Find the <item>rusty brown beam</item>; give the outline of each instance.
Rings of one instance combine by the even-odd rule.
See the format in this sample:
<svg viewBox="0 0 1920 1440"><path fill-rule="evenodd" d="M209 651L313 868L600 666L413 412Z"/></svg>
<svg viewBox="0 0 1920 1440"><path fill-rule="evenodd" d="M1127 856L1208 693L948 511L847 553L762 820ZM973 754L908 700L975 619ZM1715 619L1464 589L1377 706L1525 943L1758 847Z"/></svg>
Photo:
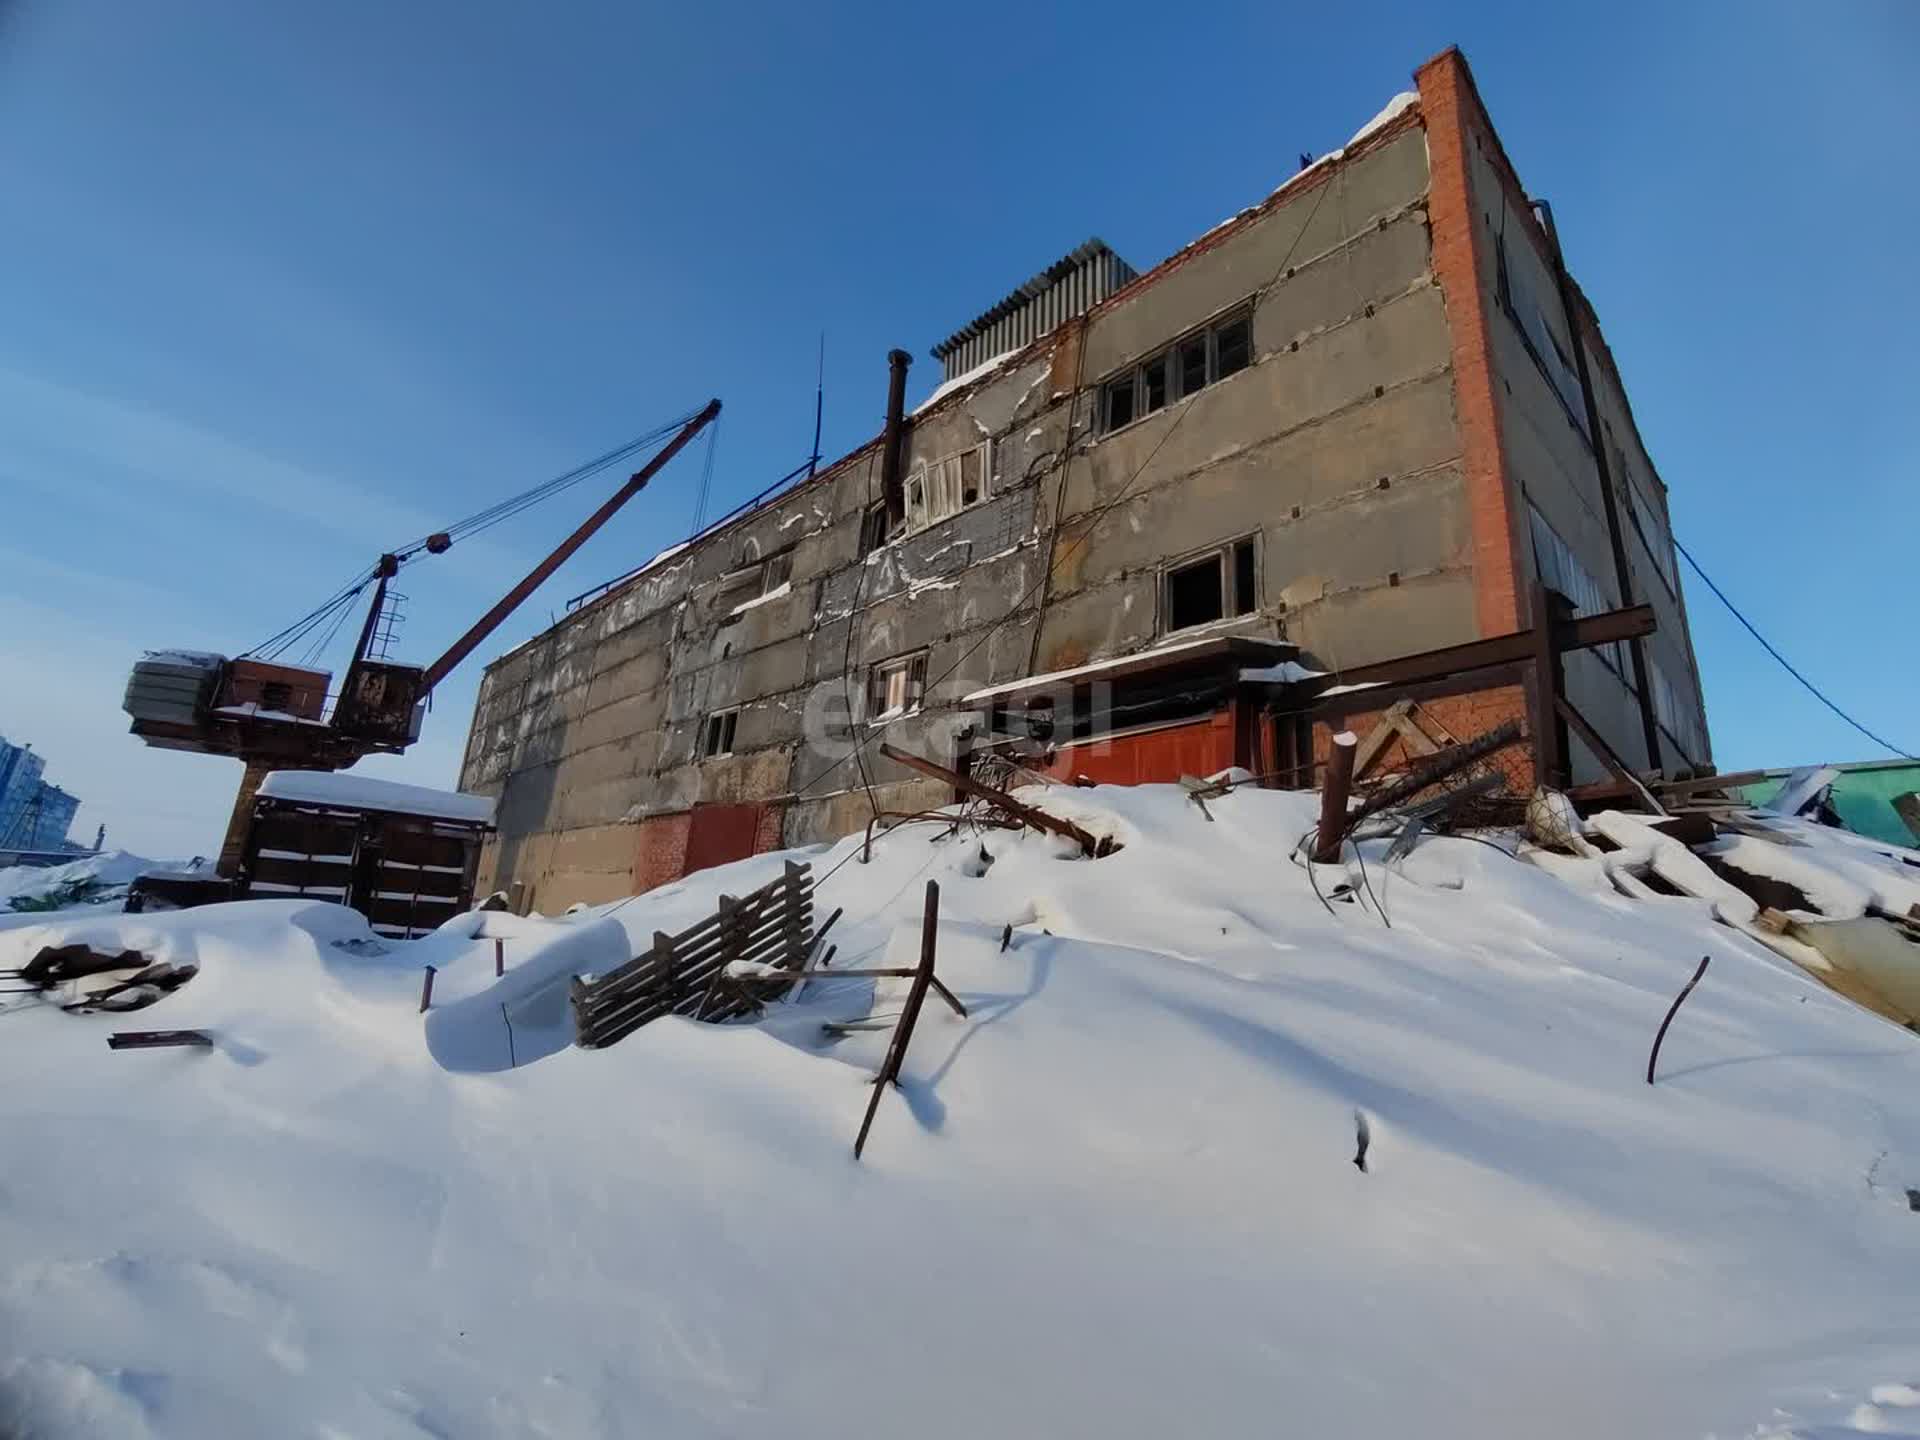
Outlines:
<svg viewBox="0 0 1920 1440"><path fill-rule="evenodd" d="M880 748L882 755L932 778L953 786L960 793L991 803L1036 829L1062 836L1078 843L1089 858L1095 854L1098 842L1088 831L1072 823L1016 801L1005 792L882 741Z"/></svg>
<svg viewBox="0 0 1920 1440"><path fill-rule="evenodd" d="M1341 685L1409 685L1447 678L1460 672L1531 662L1539 645L1532 629L1397 658L1340 672L1336 682ZM1641 605L1576 619L1557 629L1553 640L1558 651L1579 650L1651 634L1658 626L1650 605Z"/></svg>
<svg viewBox="0 0 1920 1440"><path fill-rule="evenodd" d="M525 599L635 495L701 431L719 415L722 403L715 397L611 497L423 672L422 693L430 691L498 627Z"/></svg>
<svg viewBox="0 0 1920 1440"><path fill-rule="evenodd" d="M1332 749L1323 782L1321 808L1312 860L1316 863L1326 864L1337 862L1347 823L1346 819L1358 741L1351 732L1343 731L1332 737Z"/></svg>
<svg viewBox="0 0 1920 1440"><path fill-rule="evenodd" d="M1657 814L1666 814L1665 810L1622 759L1577 709L1561 695L1555 695L1554 700L1556 711L1574 733L1579 736L1610 771Z"/></svg>
<svg viewBox="0 0 1920 1440"><path fill-rule="evenodd" d="M939 888L937 882L929 880L926 886L920 959L900 1017L881 1068L874 1082L874 1090L854 1145L855 1160L861 1157L882 1095L889 1085L897 1086L907 1049L928 989L933 982L938 922Z"/></svg>

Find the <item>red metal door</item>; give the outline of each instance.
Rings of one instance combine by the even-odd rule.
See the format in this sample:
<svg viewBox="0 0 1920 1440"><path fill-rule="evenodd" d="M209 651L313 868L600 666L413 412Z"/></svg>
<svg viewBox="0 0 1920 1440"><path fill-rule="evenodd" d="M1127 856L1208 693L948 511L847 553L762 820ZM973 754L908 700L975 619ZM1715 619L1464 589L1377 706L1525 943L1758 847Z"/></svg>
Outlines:
<svg viewBox="0 0 1920 1440"><path fill-rule="evenodd" d="M692 810L683 874L746 858L754 854L762 806L755 804L696 804Z"/></svg>

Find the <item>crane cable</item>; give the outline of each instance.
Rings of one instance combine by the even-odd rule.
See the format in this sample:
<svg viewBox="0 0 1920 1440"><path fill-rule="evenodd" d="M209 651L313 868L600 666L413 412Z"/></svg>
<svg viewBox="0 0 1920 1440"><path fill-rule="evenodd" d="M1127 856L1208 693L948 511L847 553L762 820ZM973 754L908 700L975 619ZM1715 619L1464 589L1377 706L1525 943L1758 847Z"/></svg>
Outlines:
<svg viewBox="0 0 1920 1440"><path fill-rule="evenodd" d="M450 541L469 539L650 448L655 447L687 425L700 412L695 408L582 464L464 518L431 535L417 537L391 552L402 565L428 549L430 542L443 535ZM241 653L241 657L276 658L332 623L319 647L330 643L346 610L378 576L378 567L368 567L311 611L267 639Z"/></svg>

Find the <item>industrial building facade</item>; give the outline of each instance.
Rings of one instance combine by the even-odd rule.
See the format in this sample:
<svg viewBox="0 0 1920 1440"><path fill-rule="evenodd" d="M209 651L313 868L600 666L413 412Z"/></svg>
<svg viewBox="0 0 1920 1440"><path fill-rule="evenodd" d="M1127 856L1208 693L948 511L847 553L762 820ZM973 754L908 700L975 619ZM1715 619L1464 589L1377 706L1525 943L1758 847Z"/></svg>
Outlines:
<svg viewBox="0 0 1920 1440"><path fill-rule="evenodd" d="M0 850L8 853L78 851L66 838L81 802L77 797L44 780L45 761L27 745L17 745L0 736Z"/></svg>
<svg viewBox="0 0 1920 1440"><path fill-rule="evenodd" d="M943 787L879 756L876 738L897 736L939 760L991 722L991 699L1036 677L1121 661L1135 671L1164 661L1176 683L1196 667L1295 658L1304 670L1335 671L1526 629L1539 584L1564 594L1579 615L1645 604L1658 620L1652 635L1567 655L1564 692L1616 753L1668 774L1710 766L1711 752L1661 480L1643 446L1597 318L1561 266L1550 214L1525 196L1458 52L1446 51L1353 142L1142 275L1095 241L1059 261L939 347L948 382L898 427L899 511L882 503L888 435L628 577L486 670L463 767L462 789L498 796L498 835L480 865L482 886L521 882L544 910L631 893L709 863L850 833L874 813L944 803ZM1249 759L1247 733L1167 707L1193 687L1170 682L1138 713L1182 769ZM1519 705L1514 687L1490 683L1458 698L1462 713L1490 716ZM1599 778L1601 761L1576 739L1569 749L1573 780Z"/></svg>

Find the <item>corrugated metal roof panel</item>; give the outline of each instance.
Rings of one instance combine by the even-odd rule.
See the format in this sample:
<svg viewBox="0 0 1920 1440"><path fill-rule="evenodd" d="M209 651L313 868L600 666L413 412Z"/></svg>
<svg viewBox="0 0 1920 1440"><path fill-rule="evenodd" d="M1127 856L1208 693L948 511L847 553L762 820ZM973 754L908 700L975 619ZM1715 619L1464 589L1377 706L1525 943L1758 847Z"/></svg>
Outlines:
<svg viewBox="0 0 1920 1440"><path fill-rule="evenodd" d="M1021 347L1090 308L1138 276L1132 268L1096 236L1027 281L968 324L932 348L933 357L942 361L946 380L962 374L997 356Z"/></svg>

